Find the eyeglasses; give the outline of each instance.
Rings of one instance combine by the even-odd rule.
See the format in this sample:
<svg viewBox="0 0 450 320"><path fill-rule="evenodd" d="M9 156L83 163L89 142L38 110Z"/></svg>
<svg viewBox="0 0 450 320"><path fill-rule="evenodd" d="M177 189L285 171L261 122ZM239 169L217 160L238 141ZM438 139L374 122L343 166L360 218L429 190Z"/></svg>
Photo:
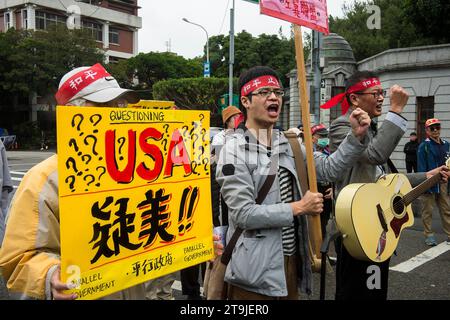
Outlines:
<svg viewBox="0 0 450 320"><path fill-rule="evenodd" d="M442 128L439 126L430 126L429 129L431 131L438 131Z"/></svg>
<svg viewBox="0 0 450 320"><path fill-rule="evenodd" d="M374 99L379 99L380 96L386 97L387 95L387 90L377 90L379 91L369 92L357 92L354 94L362 95L366 95L368 94L373 95Z"/></svg>
<svg viewBox="0 0 450 320"><path fill-rule="evenodd" d="M258 95L262 97L263 98L267 98L273 93L274 93L276 97L280 97L284 96L285 93L284 90L280 89L262 89L257 92L251 93L248 95Z"/></svg>

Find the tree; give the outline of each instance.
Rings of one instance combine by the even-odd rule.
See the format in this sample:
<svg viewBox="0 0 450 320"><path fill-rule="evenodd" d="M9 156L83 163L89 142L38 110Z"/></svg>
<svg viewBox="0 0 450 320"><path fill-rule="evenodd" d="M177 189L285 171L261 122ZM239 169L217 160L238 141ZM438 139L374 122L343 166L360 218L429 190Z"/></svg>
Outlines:
<svg viewBox="0 0 450 320"><path fill-rule="evenodd" d="M258 65L265 65L271 67L279 73L280 78L285 86L289 84L286 74L296 67L294 40L285 38L280 35L271 35L263 34L258 37L254 37L249 33L244 30L235 36L235 62L233 68L233 73L234 77L238 77L242 72L251 67ZM221 77L225 78L229 76L229 36L219 35L210 37L210 57L212 69L212 74L217 77Z"/></svg>
<svg viewBox="0 0 450 320"><path fill-rule="evenodd" d="M0 118L0 126L5 126L17 135L22 147L27 144L32 145L38 143L41 137L41 130L48 130L47 137L55 137L55 126L44 127L42 123L32 122L18 123L13 121L21 118L14 113L17 105L22 104L28 106L31 94L36 92L39 96L48 97L47 103L52 104L62 76L75 67L92 65L98 62L104 61L104 53L98 47L92 36L81 30L69 30L65 28L59 27L43 31L17 30L10 29L6 32L0 32L0 103L5 107Z"/></svg>
<svg viewBox="0 0 450 320"><path fill-rule="evenodd" d="M153 92L155 99L174 101L177 106L181 109L196 110L209 110L211 113L211 126L221 126L221 119L219 116L219 106L218 101L221 95L222 95L228 91L228 78L219 78L213 77L211 78L189 78L165 80L157 82L153 87ZM237 85L236 78L233 86Z"/></svg>
<svg viewBox="0 0 450 320"><path fill-rule="evenodd" d="M33 92L42 96L55 93L59 85L59 81L63 75L73 68L85 65L91 65L104 60L104 53L97 48L95 41L82 30L70 30L60 27L44 31L17 30L11 29L4 33L0 33L0 59L1 63L0 70L0 96L9 101L12 97L25 96Z"/></svg>
<svg viewBox="0 0 450 320"><path fill-rule="evenodd" d="M139 86L132 88L148 90L157 82L163 80L195 77L199 77L203 75L203 66L200 58L192 59L186 59L173 53L167 52L162 53L156 52L151 52L147 53L142 53L128 60L126 70L121 71L122 76L120 76L121 80L124 81L123 77L137 77L139 80ZM116 75L115 70L113 70L113 74Z"/></svg>
<svg viewBox="0 0 450 320"><path fill-rule="evenodd" d="M356 60L361 60L379 53L388 49L445 43L450 41L449 29L450 23L447 18L450 13L450 3L446 0L377 0L365 1L357 0L353 4L343 4L344 18L329 17L330 30L344 37L352 47ZM367 11L368 5L375 5L380 8L381 16L381 29L369 30L367 22L373 13Z"/></svg>
<svg viewBox="0 0 450 320"><path fill-rule="evenodd" d="M450 14L450 2L447 0L406 0L405 13L411 22L415 22L416 29L420 37L428 39L430 43L435 44L450 43L450 21L448 18Z"/></svg>

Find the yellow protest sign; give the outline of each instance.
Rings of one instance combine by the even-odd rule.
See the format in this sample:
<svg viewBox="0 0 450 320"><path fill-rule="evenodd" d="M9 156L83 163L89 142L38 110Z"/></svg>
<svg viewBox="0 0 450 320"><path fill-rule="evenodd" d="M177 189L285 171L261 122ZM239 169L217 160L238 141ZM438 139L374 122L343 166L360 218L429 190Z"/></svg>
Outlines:
<svg viewBox="0 0 450 320"><path fill-rule="evenodd" d="M61 279L78 286L70 291L78 294L79 299L95 299L169 273L206 261L213 256L209 155L209 112L198 111L103 108L57 106L58 167L61 234Z"/></svg>
<svg viewBox="0 0 450 320"><path fill-rule="evenodd" d="M128 107L131 108L154 109L172 109L176 106L174 101L153 100L140 100L140 101L134 104L128 104Z"/></svg>

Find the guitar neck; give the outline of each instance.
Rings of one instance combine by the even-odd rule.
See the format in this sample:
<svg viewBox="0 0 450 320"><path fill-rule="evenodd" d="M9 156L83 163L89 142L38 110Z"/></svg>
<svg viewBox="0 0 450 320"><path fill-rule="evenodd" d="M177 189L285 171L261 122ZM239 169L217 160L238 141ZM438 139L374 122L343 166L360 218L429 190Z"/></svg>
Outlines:
<svg viewBox="0 0 450 320"><path fill-rule="evenodd" d="M436 184L440 181L440 173L437 174L429 178L417 186L409 192L404 196L403 201L406 206L408 205L414 200L424 193L430 188Z"/></svg>

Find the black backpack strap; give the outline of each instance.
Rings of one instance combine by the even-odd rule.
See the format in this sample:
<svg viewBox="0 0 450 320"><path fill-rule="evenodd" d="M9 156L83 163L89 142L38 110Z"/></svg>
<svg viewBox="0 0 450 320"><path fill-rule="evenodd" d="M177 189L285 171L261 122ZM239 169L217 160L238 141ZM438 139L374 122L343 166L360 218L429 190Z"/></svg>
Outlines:
<svg viewBox="0 0 450 320"><path fill-rule="evenodd" d="M258 193L256 200L255 199L256 204L261 204L264 200L269 192L275 179L277 172L275 172L275 164L277 164L277 161L272 160L269 171L269 175L267 177L264 183ZM227 265L231 259L232 253L236 244L238 239L244 230L238 227L237 227L234 232L230 240L226 246L224 250L223 254L221 258L221 262L225 265Z"/></svg>

